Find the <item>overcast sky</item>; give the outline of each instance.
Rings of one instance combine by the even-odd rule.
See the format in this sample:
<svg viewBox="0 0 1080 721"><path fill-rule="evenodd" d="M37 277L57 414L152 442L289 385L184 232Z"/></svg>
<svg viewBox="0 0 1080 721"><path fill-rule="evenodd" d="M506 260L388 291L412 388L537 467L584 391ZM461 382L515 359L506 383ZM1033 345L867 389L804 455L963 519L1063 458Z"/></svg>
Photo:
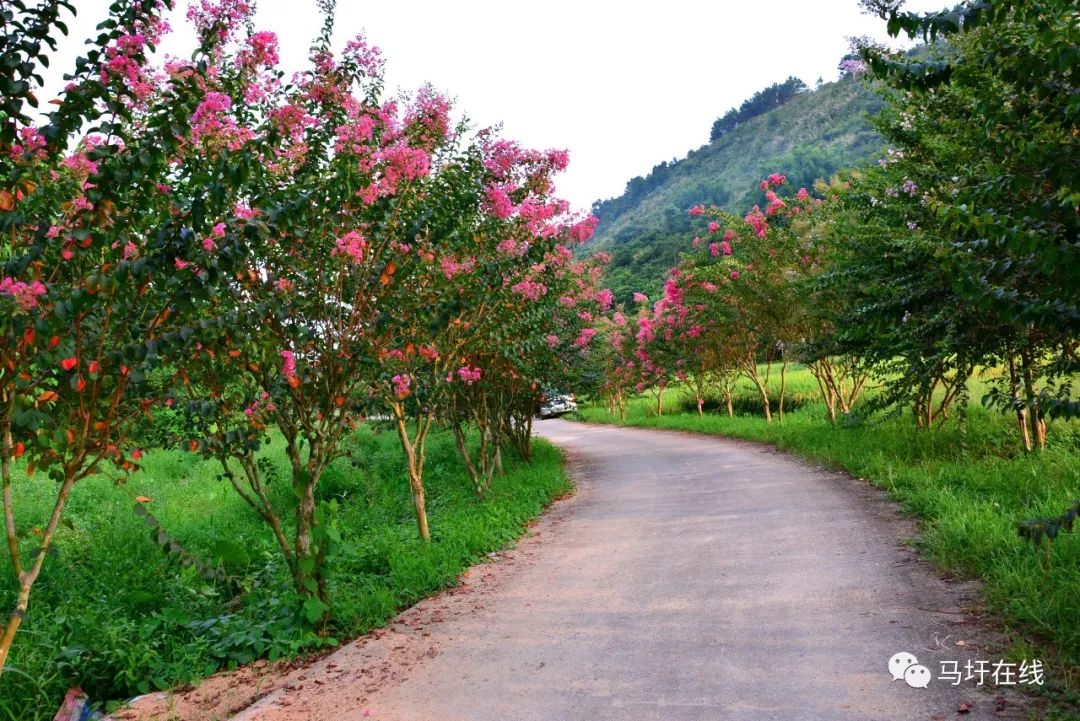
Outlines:
<svg viewBox="0 0 1080 721"><path fill-rule="evenodd" d="M548 0L532 3L486 0L379 2L338 0L337 47L361 30L385 53L388 88L412 89L428 82L457 101L455 106L480 128L503 123L504 135L532 147L569 149L571 168L557 181L560 194L582 209L595 200L619 195L630 177L646 174L656 163L681 156L706 142L714 119L762 88L795 74L812 87L818 78L833 80L850 36L869 35L885 41L883 22L860 12L857 0L772 0L766 3L725 0L666 0L649 4L587 0ZM255 29L278 32L284 69L302 69L308 48L321 23L314 0L260 0ZM107 11L109 0L78 0L79 13L53 64L54 71L66 70ZM172 33L162 51L189 56L194 37L183 17L188 0L177 0ZM909 9L930 10L945 6L945 0L909 0ZM56 92L58 79L47 83Z"/></svg>

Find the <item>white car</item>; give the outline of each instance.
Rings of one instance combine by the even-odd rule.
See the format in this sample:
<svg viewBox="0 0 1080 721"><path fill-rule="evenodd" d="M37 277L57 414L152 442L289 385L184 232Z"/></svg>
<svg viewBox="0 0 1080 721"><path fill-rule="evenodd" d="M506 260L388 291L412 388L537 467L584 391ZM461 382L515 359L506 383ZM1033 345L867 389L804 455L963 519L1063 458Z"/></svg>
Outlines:
<svg viewBox="0 0 1080 721"><path fill-rule="evenodd" d="M542 402L538 415L542 419L547 418L558 417L567 413L575 412L579 409L573 396L559 394L547 395Z"/></svg>

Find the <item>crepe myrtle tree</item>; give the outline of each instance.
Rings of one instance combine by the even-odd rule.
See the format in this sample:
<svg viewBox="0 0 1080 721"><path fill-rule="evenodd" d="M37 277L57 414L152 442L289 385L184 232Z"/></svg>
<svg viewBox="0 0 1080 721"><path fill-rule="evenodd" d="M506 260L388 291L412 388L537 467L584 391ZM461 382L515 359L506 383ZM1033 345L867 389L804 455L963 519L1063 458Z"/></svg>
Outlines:
<svg viewBox="0 0 1080 721"><path fill-rule="evenodd" d="M781 363L778 402L779 418L783 420L786 389L786 371L791 358L790 349L809 338L813 325L814 304L809 301L805 281L819 271L825 260L827 248L817 235L806 232L802 219L815 214L822 201L813 197L805 187L786 197L781 194L787 178L776 172L760 182L765 207L756 204L741 218L714 207L694 206L689 214L708 218L708 241L695 238L694 249L681 271L713 288L708 305L714 306L711 322L727 326L726 332L733 347L741 348L736 365L758 390L766 420L772 421L772 400L770 396L770 378L772 362L779 359ZM757 368L760 360L767 362L764 374Z"/></svg>
<svg viewBox="0 0 1080 721"><path fill-rule="evenodd" d="M552 346L547 337L558 331L569 332L570 325L558 318L558 299L577 286L580 265L571 262L571 247L590 236L596 220L571 215L565 202L552 197L552 175L566 167L565 151L532 151L486 132L478 138L479 170L470 185L455 177L455 187L479 187L480 204L470 211L463 230L430 250L429 271L415 289L418 301L400 307L395 318L399 336L384 355L382 397L390 409L409 464L409 477L421 538L428 538L423 486L424 445L432 424L443 418L454 430L458 446L480 494L499 465L501 438L516 438L519 449L527 456L531 417L542 382L553 374ZM466 448L463 424L471 422L478 427L481 448L475 464Z"/></svg>
<svg viewBox="0 0 1080 721"><path fill-rule="evenodd" d="M196 245L199 214L191 204L177 201L168 192L191 120L182 108L205 78L205 69L194 69L182 82L164 83L147 60L165 27L160 19L170 2L114 2L87 54L78 60L56 108L37 126L26 111L37 104L34 91L57 35L66 31L60 9L74 10L67 2L47 3L33 9L16 2L4 6L1 44L6 61L0 71L5 100L0 117L0 232L3 266L0 282L0 432L5 536L16 588L14 608L0 635L0 669L6 661L18 628L28 612L31 592L53 547L73 486L89 476L108 473L120 481L137 467L141 452L130 439L133 428L144 421L153 404L143 380L148 371L180 356L189 336L196 300L211 292L217 274L230 271L227 260L185 276L177 275L177 258L189 257ZM43 527L27 527L19 516L19 488L12 480L18 463L30 474L44 474L56 483L55 502Z"/></svg>
<svg viewBox="0 0 1080 721"><path fill-rule="evenodd" d="M341 442L379 396L385 384L386 360L432 303L434 250L467 236L475 153L460 148L460 132L448 124L449 103L428 87L403 102L381 99L382 63L379 52L361 37L350 42L339 57L329 51L332 12L312 52L310 69L287 84L277 69L276 43L271 33L239 33L251 12L247 5L197 7L192 15L202 37L202 55L195 60L217 68L192 112L193 129L187 145L193 159L249 154L260 162L237 182L228 204L216 210L195 254L176 262L192 272L221 257L237 258L238 269L201 308L204 317L188 356L176 366L175 399L204 420L189 447L219 461L223 476L272 529L310 622L325 622L330 606L324 570L329 547L337 538L334 502L320 500L317 491L323 472L344 453ZM286 500L269 492L275 470L258 456L274 427L283 437L293 493Z"/></svg>

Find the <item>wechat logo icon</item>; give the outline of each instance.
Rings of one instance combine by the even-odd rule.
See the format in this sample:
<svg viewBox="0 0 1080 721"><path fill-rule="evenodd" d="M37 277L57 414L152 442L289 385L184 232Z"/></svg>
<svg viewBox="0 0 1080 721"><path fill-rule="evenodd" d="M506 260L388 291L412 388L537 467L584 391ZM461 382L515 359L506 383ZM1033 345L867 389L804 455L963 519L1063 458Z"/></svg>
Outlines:
<svg viewBox="0 0 1080 721"><path fill-rule="evenodd" d="M926 688L929 684L931 677L931 672L927 667L919 664L917 659L913 654L906 652L898 652L889 659L888 670L893 680L904 680L911 688Z"/></svg>

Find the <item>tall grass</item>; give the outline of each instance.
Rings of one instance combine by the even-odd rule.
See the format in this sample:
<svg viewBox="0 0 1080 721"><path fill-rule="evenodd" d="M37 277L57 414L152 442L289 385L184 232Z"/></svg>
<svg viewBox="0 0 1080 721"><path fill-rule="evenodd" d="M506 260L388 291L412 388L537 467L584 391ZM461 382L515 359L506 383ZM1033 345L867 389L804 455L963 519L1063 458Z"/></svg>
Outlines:
<svg viewBox="0 0 1080 721"><path fill-rule="evenodd" d="M144 456L143 469L121 486L105 478L90 479L76 487L66 516L72 524L58 532L56 557L48 559L0 686L0 721L42 721L52 718L67 687L79 684L98 704L194 680L218 669L262 658L287 657L337 642L314 634L299 619L288 576L270 532L207 461L181 451L157 451ZM348 445L352 457L339 460L328 470L320 486L321 498L338 500L341 541L328 559L334 620L329 635L338 638L354 636L384 624L402 608L455 582L460 573L484 554L509 544L552 498L569 488L557 449L538 440L531 465L511 460L484 500L477 500L448 433L431 436L426 471L432 543L419 542L400 449L393 435L362 428ZM224 569L235 581L215 584L161 552L143 519L133 512L136 495L151 498L147 506L170 535L198 558ZM22 476L14 482L20 505L18 527L29 533L47 514L53 486L46 478ZM287 463L280 443L265 451L285 480ZM0 610L13 604L11 583L0 589ZM272 488L281 497L292 493L287 481ZM0 578L10 578L10 563L0 559Z"/></svg>

